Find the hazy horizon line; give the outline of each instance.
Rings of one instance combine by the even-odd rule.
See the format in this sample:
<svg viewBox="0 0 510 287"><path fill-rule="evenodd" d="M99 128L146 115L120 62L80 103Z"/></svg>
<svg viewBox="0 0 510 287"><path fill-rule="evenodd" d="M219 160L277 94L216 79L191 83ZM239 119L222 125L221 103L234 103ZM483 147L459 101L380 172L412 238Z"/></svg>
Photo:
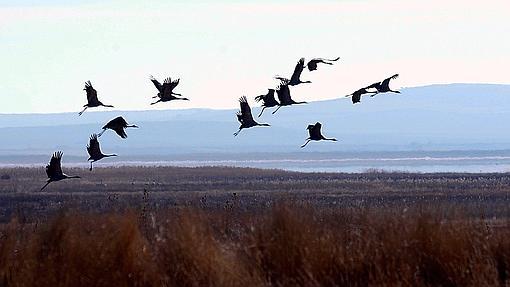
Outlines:
<svg viewBox="0 0 510 287"><path fill-rule="evenodd" d="M225 111L229 111L237 109L237 107L227 108L218 108L196 107L183 108L177 107L161 109L135 109L131 110L127 109L115 110L90 111L87 113L94 113L117 112L152 112L178 110L176 111L197 110ZM506 84L496 83L485 83L481 82L477 83L461 82L453 82L449 83L436 83L406 87L402 87L400 90L441 86L464 85L496 86L510 86L510 83ZM53 115L72 114L76 113L82 107L78 107L77 111L55 112L38 112L34 113L28 112L22 112L4 113L0 112L0 116L21 115ZM342 98L344 96L340 96L337 98L331 99L311 100L308 102L324 102L337 100ZM252 108L261 108L258 106L252 106Z"/></svg>

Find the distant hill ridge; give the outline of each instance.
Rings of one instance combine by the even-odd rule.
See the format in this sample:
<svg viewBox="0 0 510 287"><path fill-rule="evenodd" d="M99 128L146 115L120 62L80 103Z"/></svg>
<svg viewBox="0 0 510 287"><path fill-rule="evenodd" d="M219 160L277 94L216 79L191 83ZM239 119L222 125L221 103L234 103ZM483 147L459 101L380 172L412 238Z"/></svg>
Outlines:
<svg viewBox="0 0 510 287"><path fill-rule="evenodd" d="M238 128L234 110L190 109L181 110L88 112L79 118L76 112L53 114L0 114L0 155L25 154L49 154L58 148L69 154L80 155L84 152L88 137L91 133L100 131L100 127L108 120L121 114L131 123L137 124L142 128L128 131L129 138L124 142L107 132L101 139L105 152L114 151L119 154L146 155L191 153L242 152L301 152L321 151L398 150L497 149L510 149L510 135L508 127L510 120L510 85L484 84L449 84L407 88L402 89L402 94L381 94L374 97L363 97L361 104L353 105L348 98L314 102L307 98L310 104L293 107L283 107L275 116L268 112L263 115L261 121L270 123L272 128L243 130L236 139L232 135ZM340 139L337 143L311 143L305 151L301 151L299 147L307 136L306 125L318 121L323 122L323 134ZM258 107L251 96L250 102L252 107ZM259 108L255 108L253 114L258 114Z"/></svg>

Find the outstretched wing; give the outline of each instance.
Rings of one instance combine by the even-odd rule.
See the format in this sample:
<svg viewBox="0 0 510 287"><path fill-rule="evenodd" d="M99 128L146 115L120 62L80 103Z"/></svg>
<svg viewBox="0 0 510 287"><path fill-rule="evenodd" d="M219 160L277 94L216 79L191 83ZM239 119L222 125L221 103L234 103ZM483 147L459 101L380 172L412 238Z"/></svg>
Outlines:
<svg viewBox="0 0 510 287"><path fill-rule="evenodd" d="M87 99L88 103L98 102L97 92L93 87L90 81L86 81L88 82L85 82L85 88L87 96Z"/></svg>
<svg viewBox="0 0 510 287"><path fill-rule="evenodd" d="M170 89L172 90L179 84L180 80L181 79L173 80L170 78L172 77L167 77L164 81L163 85L163 89Z"/></svg>
<svg viewBox="0 0 510 287"><path fill-rule="evenodd" d="M275 90L273 89L268 89L268 93L266 95L262 95L255 97L255 100L258 102L263 101L264 104L271 103L277 102L276 101L274 97Z"/></svg>
<svg viewBox="0 0 510 287"><path fill-rule="evenodd" d="M290 80L284 77L278 76L279 75L275 76L275 79L277 79L281 81L282 82L289 82Z"/></svg>
<svg viewBox="0 0 510 287"><path fill-rule="evenodd" d="M103 128L104 129L108 128L113 129L117 127L126 127L128 124L125 119L121 116L117 117L108 122Z"/></svg>
<svg viewBox="0 0 510 287"><path fill-rule="evenodd" d="M385 82L387 79L387 81L398 78L399 76L399 74L396 74L386 79Z"/></svg>
<svg viewBox="0 0 510 287"><path fill-rule="evenodd" d="M355 104L361 101L361 94L359 93L353 93L352 96L352 103Z"/></svg>
<svg viewBox="0 0 510 287"><path fill-rule="evenodd" d="M126 139L128 137L124 129L125 128L116 128L114 129L113 129L121 138Z"/></svg>
<svg viewBox="0 0 510 287"><path fill-rule="evenodd" d="M282 84L279 85L276 92L279 100L281 104L289 103L292 100L290 94L290 90L287 83L284 84L282 81Z"/></svg>
<svg viewBox="0 0 510 287"><path fill-rule="evenodd" d="M244 96L239 99L240 105L240 111L242 116L242 120L243 122L252 121L253 119L250 106L249 105L246 97Z"/></svg>
<svg viewBox="0 0 510 287"><path fill-rule="evenodd" d="M313 126L312 131L312 133L316 135L317 136L321 135L321 126L322 126L320 122L318 122Z"/></svg>
<svg viewBox="0 0 510 287"><path fill-rule="evenodd" d="M355 92L361 95L372 93L374 92L370 92L366 89L368 88L362 88L358 90Z"/></svg>
<svg viewBox="0 0 510 287"><path fill-rule="evenodd" d="M61 161L63 154L61 151L58 151L53 154L49 164L46 167L46 173L48 177L49 178L54 177L58 175L62 175L63 174L61 166Z"/></svg>
<svg viewBox="0 0 510 287"><path fill-rule="evenodd" d="M373 88L378 89L378 88L381 84L381 82L378 82L374 83L364 88L365 89L369 89Z"/></svg>
<svg viewBox="0 0 510 287"><path fill-rule="evenodd" d="M275 106L279 105L279 103L275 98L275 90L273 89L269 89L268 93L265 98L265 102L264 100L266 106Z"/></svg>
<svg viewBox="0 0 510 287"><path fill-rule="evenodd" d="M255 99L256 102L264 101L264 100L266 96L267 95L258 95L260 96L256 96Z"/></svg>
<svg viewBox="0 0 510 287"><path fill-rule="evenodd" d="M304 68L304 63L305 59L303 58L301 58L296 65L293 73L291 79L292 82L296 82L299 81L300 77L301 74Z"/></svg>
<svg viewBox="0 0 510 287"><path fill-rule="evenodd" d="M171 77L167 77L164 81L163 85L162 86L162 92L161 92L163 97L167 97L171 96L172 93L174 88L176 87L179 82L179 79L172 81Z"/></svg>
<svg viewBox="0 0 510 287"><path fill-rule="evenodd" d="M389 84L390 80L395 79L399 77L399 74L396 74L384 80L382 83L383 86L388 86L389 88Z"/></svg>
<svg viewBox="0 0 510 287"><path fill-rule="evenodd" d="M161 83L152 76L150 76L150 79L159 92L162 92L162 87Z"/></svg>
<svg viewBox="0 0 510 287"><path fill-rule="evenodd" d="M307 128L308 132L310 137L312 137L312 133L314 133L312 131L314 127L314 125L308 125Z"/></svg>
<svg viewBox="0 0 510 287"><path fill-rule="evenodd" d="M170 86L172 90L176 88L175 87L179 84L180 80L179 78L176 80L171 81Z"/></svg>
<svg viewBox="0 0 510 287"><path fill-rule="evenodd" d="M243 123L243 118L242 113L238 111L236 114L238 120L242 125Z"/></svg>
<svg viewBox="0 0 510 287"><path fill-rule="evenodd" d="M93 134L90 136L89 143L87 146L87 150L90 156L90 157L94 157L99 154L101 154L100 145L99 143L97 134Z"/></svg>

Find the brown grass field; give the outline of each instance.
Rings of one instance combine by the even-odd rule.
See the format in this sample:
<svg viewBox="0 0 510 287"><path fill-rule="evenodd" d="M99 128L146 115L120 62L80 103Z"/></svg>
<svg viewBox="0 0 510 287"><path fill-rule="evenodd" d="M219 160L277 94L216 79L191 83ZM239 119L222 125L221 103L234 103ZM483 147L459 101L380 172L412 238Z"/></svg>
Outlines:
<svg viewBox="0 0 510 287"><path fill-rule="evenodd" d="M508 286L510 273L510 249L509 202L510 174L423 174L374 172L359 174L298 173L273 170L210 167L198 168L146 167L98 168L92 172L82 169L69 169L67 173L81 175L83 179L53 183L43 192L38 192L45 179L44 169L17 168L0 170L0 286Z"/></svg>

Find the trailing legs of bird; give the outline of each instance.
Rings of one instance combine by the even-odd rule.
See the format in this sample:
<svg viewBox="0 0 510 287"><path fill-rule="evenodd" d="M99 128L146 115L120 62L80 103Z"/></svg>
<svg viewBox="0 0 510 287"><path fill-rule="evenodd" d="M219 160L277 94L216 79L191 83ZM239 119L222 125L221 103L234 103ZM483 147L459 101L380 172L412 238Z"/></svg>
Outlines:
<svg viewBox="0 0 510 287"><path fill-rule="evenodd" d="M85 111L88 107L85 107L80 113L79 111L79 116L81 116Z"/></svg>
<svg viewBox="0 0 510 287"><path fill-rule="evenodd" d="M271 113L274 114L283 106L278 106L278 108L274 111Z"/></svg>
<svg viewBox="0 0 510 287"><path fill-rule="evenodd" d="M257 116L260 117L262 115L266 107L263 107L259 115Z"/></svg>
<svg viewBox="0 0 510 287"><path fill-rule="evenodd" d="M312 140L309 139L300 147L303 148Z"/></svg>
<svg viewBox="0 0 510 287"><path fill-rule="evenodd" d="M49 181L39 190L42 191L43 190L49 185L50 181Z"/></svg>

